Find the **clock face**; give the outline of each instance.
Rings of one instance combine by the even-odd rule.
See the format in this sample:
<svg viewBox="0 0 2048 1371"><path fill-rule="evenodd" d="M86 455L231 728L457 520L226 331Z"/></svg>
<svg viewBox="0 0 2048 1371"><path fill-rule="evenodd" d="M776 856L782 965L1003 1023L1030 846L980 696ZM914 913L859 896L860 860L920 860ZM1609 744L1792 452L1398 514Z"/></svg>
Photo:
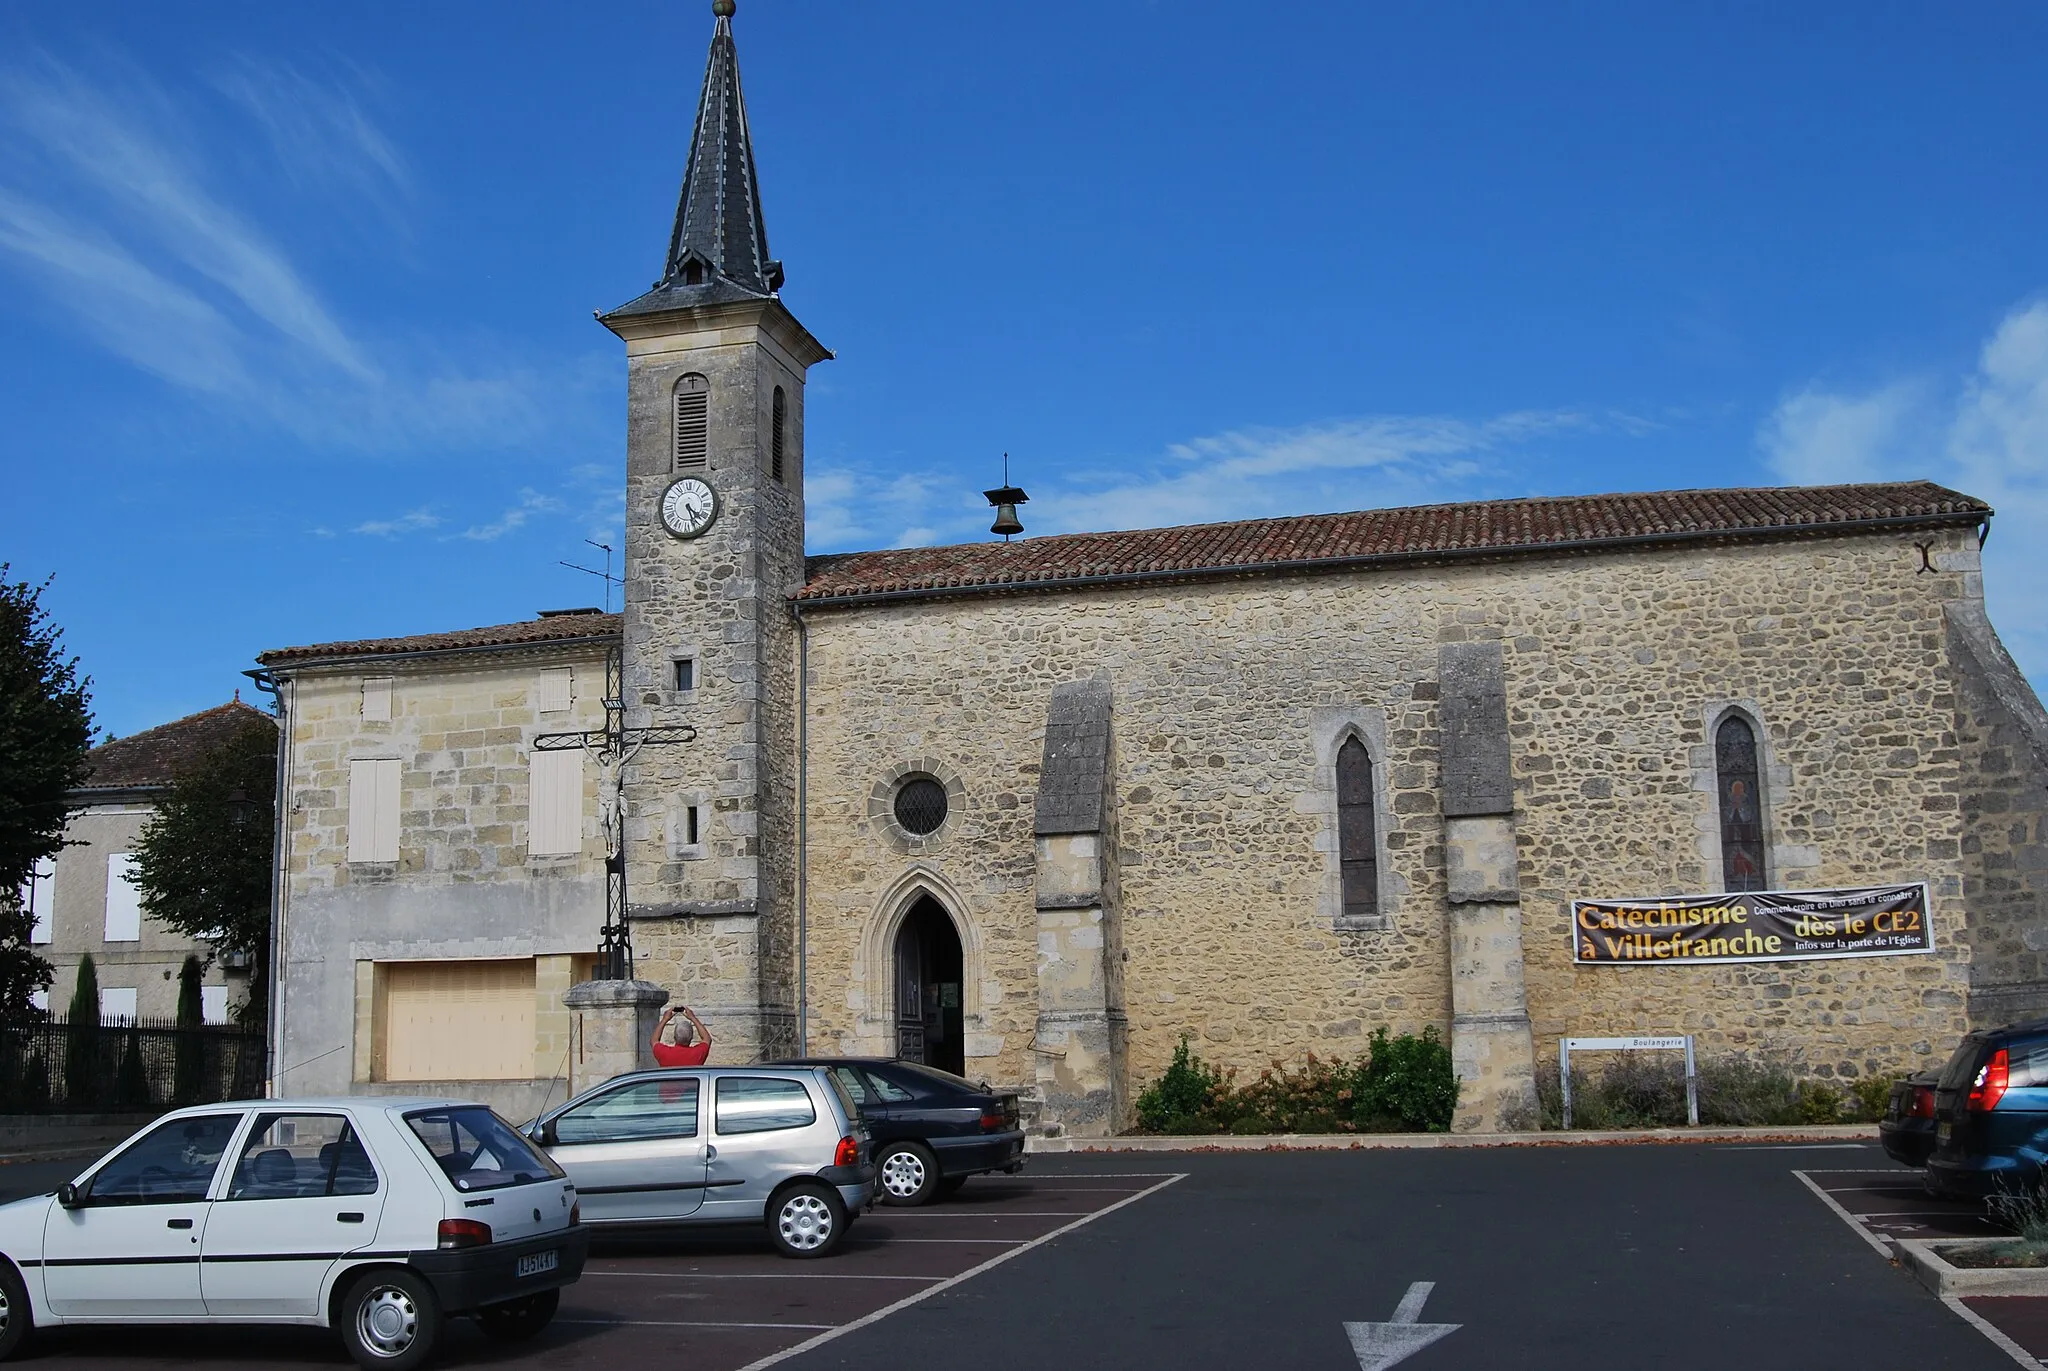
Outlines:
<svg viewBox="0 0 2048 1371"><path fill-rule="evenodd" d="M717 515L718 501L714 489L702 479L686 477L675 481L667 487L660 501L660 514L663 525L674 536L685 539L697 537L711 526Z"/></svg>

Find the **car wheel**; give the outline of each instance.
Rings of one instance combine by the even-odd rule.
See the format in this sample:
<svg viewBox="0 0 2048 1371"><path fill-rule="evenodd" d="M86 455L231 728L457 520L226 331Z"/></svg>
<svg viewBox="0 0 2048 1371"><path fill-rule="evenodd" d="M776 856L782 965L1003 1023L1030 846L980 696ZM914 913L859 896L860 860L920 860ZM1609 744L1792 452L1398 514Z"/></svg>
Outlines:
<svg viewBox="0 0 2048 1371"><path fill-rule="evenodd" d="M486 1336L498 1341L514 1341L532 1338L545 1329L554 1317L560 1303L560 1290L556 1289L485 1307L475 1315L480 1328Z"/></svg>
<svg viewBox="0 0 2048 1371"><path fill-rule="evenodd" d="M877 1177L883 1202L897 1206L917 1206L930 1202L936 1195L940 1181L936 1160L928 1148L913 1142L900 1142L886 1145L877 1160Z"/></svg>
<svg viewBox="0 0 2048 1371"><path fill-rule="evenodd" d="M943 1177L939 1180L936 1191L936 1198L945 1199L959 1192L968 1180L966 1175L950 1177Z"/></svg>
<svg viewBox="0 0 2048 1371"><path fill-rule="evenodd" d="M20 1351L33 1329L33 1319L29 1297L24 1282L11 1263L0 1258L0 1361L12 1357Z"/></svg>
<svg viewBox="0 0 2048 1371"><path fill-rule="evenodd" d="M340 1305L340 1332L348 1352L360 1366L378 1371L408 1371L423 1364L432 1352L441 1328L442 1316L432 1287L419 1275L399 1267L375 1270L356 1282Z"/></svg>
<svg viewBox="0 0 2048 1371"><path fill-rule="evenodd" d="M779 1192L770 1202L766 1216L766 1225L771 1240L783 1255L794 1258L815 1258L829 1255L843 1240L847 1225L845 1208L836 1191L820 1182L798 1182Z"/></svg>

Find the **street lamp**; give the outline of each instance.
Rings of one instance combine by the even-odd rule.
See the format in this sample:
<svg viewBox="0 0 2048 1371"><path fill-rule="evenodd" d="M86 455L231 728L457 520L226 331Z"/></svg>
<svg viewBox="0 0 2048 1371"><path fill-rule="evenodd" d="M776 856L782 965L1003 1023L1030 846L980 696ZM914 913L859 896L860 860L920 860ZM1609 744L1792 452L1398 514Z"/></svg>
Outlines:
<svg viewBox="0 0 2048 1371"><path fill-rule="evenodd" d="M226 807L230 823L238 829L246 827L255 814L256 806L244 787L238 785L229 792L226 801Z"/></svg>

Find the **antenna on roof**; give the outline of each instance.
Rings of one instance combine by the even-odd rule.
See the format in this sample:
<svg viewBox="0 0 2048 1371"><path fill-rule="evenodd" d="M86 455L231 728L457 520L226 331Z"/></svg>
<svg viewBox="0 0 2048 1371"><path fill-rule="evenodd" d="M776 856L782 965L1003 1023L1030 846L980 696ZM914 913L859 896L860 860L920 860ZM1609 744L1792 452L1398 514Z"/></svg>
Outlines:
<svg viewBox="0 0 2048 1371"><path fill-rule="evenodd" d="M610 599L613 585L623 586L623 580L613 575L611 571L613 548L609 545L585 538L586 544L605 552L605 569L601 571L565 561L558 561L558 565L587 574L600 577L605 583L604 612L610 613Z"/></svg>
<svg viewBox="0 0 2048 1371"><path fill-rule="evenodd" d="M990 531L1001 534L1006 543L1012 534L1020 533L1024 530L1016 511L1016 505L1029 501L1025 491L1010 485L1009 458L1006 451L1004 458L1004 483L1001 487L983 492L985 497L997 512Z"/></svg>

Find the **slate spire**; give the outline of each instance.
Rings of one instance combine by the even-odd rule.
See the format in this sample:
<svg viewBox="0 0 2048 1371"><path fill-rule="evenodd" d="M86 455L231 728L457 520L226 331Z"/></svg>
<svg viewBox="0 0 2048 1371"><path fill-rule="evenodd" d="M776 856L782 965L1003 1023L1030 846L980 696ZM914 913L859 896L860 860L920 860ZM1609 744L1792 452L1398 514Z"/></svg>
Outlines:
<svg viewBox="0 0 2048 1371"><path fill-rule="evenodd" d="M672 238L660 287L723 283L757 295L769 295L782 287L783 269L769 254L755 164L731 26L736 0L714 0L715 27Z"/></svg>

